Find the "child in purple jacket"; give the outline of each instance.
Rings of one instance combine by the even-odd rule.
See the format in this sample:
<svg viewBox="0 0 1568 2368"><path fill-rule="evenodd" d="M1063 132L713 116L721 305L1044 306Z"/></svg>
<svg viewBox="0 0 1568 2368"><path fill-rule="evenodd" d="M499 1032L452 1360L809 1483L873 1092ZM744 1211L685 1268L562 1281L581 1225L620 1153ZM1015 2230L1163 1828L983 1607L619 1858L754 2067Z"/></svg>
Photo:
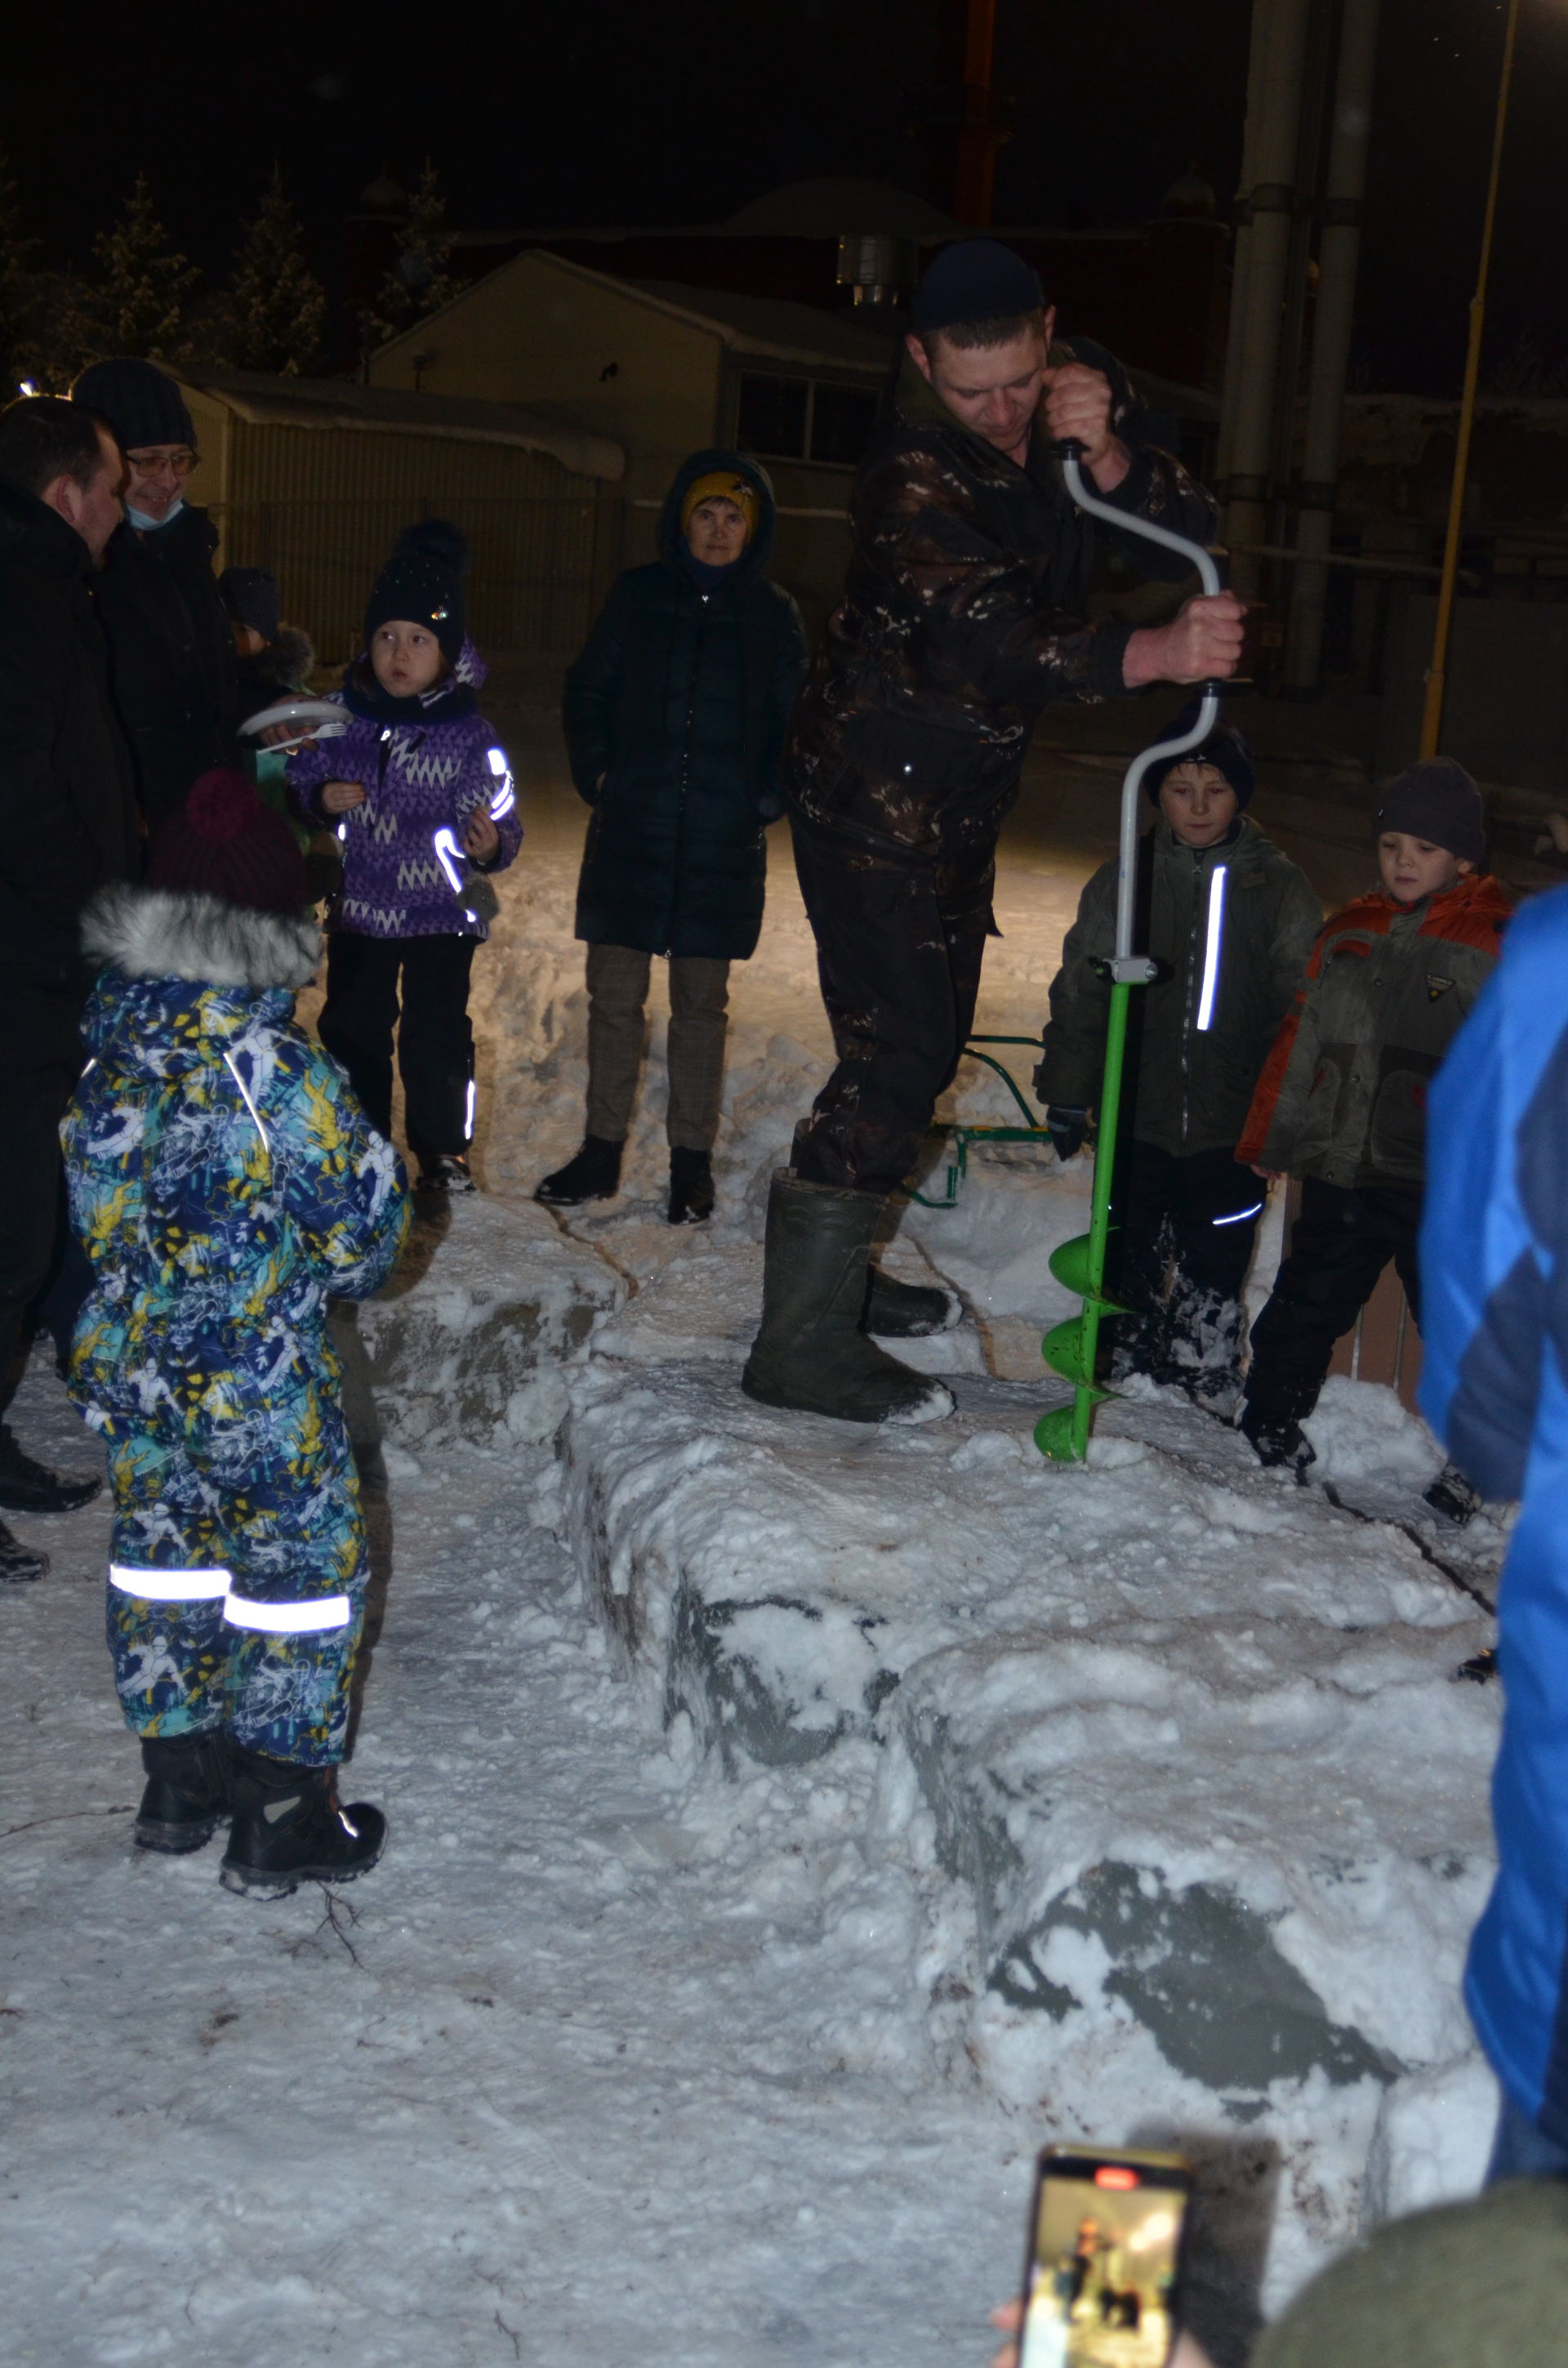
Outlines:
<svg viewBox="0 0 1568 2368"><path fill-rule="evenodd" d="M365 618L366 653L347 669L338 699L352 717L345 734L300 749L288 765L289 784L307 818L335 824L344 849L344 883L328 914L327 996L318 1023L321 1041L343 1065L373 1127L391 1138L393 1026L399 1023L398 1048L409 1145L418 1164L416 1190L466 1192L474 1190L467 1156L474 1119L473 1041L467 1008L472 957L497 907L486 876L512 863L522 837L507 759L477 709L476 689L485 671L464 630L467 542L456 526L432 518L404 530L371 593Z"/></svg>

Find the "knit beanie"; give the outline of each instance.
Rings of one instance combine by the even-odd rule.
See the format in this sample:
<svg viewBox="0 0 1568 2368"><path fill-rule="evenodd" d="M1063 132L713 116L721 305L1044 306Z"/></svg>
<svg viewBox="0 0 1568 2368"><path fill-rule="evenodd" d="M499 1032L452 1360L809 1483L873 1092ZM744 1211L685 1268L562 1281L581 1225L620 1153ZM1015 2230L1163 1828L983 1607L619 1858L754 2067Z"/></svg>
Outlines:
<svg viewBox="0 0 1568 2368"><path fill-rule="evenodd" d="M1480 791L1466 769L1450 758L1438 757L1419 761L1396 777L1383 791L1374 816L1374 833L1399 832L1424 839L1481 867L1485 858L1485 817Z"/></svg>
<svg viewBox="0 0 1568 2368"><path fill-rule="evenodd" d="M268 913L297 913L309 902L302 858L295 835L284 817L263 803L251 780L233 768L212 768L196 779L182 808L165 822L153 842L147 873L150 885L174 890L204 892L233 905Z"/></svg>
<svg viewBox="0 0 1568 2368"><path fill-rule="evenodd" d="M1010 247L990 238L977 237L960 241L943 249L927 267L913 297L909 314L912 330L923 336L957 324L1022 315L1043 308L1043 292L1039 274Z"/></svg>
<svg viewBox="0 0 1568 2368"><path fill-rule="evenodd" d="M173 380L149 361L129 359L115 359L90 364L79 373L72 388L72 399L103 415L124 451L156 446L180 443L197 450L196 430L181 392Z"/></svg>
<svg viewBox="0 0 1568 2368"><path fill-rule="evenodd" d="M1169 773L1179 765L1200 764L1219 769L1235 795L1238 811L1246 809L1256 788L1256 767L1249 745L1236 728L1221 720L1205 742L1181 754L1159 760L1145 772L1143 787L1152 803L1158 803L1161 788ZM1201 700L1193 700L1185 707L1168 727L1169 735L1176 736L1196 727L1199 717Z"/></svg>
<svg viewBox="0 0 1568 2368"><path fill-rule="evenodd" d="M744 514L748 541L756 534L760 507L756 485L744 475L729 469L708 472L695 479L683 495L680 511L680 528L685 534L696 509L706 500L722 498L732 503Z"/></svg>
<svg viewBox="0 0 1568 2368"><path fill-rule="evenodd" d="M1568 2185L1553 2178L1501 2182L1475 2199L1387 2224L1310 2283L1258 2341L1250 2368L1553 2368L1563 2359L1563 2296L1568 2294Z"/></svg>
<svg viewBox="0 0 1568 2368"><path fill-rule="evenodd" d="M379 626L398 620L430 627L449 666L457 665L466 635L465 580L469 563L468 541L460 529L449 521L432 518L405 529L373 586L365 615L364 632L368 649Z"/></svg>
<svg viewBox="0 0 1568 2368"><path fill-rule="evenodd" d="M256 632L267 644L277 641L280 628L280 598L276 577L265 568L232 566L222 571L218 579L218 589L227 614L235 622Z"/></svg>

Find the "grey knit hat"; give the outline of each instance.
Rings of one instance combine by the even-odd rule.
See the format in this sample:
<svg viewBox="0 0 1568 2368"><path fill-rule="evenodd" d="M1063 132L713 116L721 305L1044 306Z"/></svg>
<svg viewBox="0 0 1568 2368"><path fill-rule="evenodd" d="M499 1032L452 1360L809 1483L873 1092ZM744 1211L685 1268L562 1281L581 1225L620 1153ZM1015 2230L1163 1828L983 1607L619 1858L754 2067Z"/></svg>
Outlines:
<svg viewBox="0 0 1568 2368"><path fill-rule="evenodd" d="M1568 2182L1546 2179L1502 2182L1476 2199L1389 2223L1312 2281L1259 2340L1250 2368L1558 2368L1564 2356L1564 2297L1568 2295Z"/></svg>
<svg viewBox="0 0 1568 2368"><path fill-rule="evenodd" d="M1428 841L1480 867L1485 860L1485 816L1479 789L1465 768L1450 758L1439 757L1416 762L1384 788L1374 816L1374 833L1402 832Z"/></svg>
<svg viewBox="0 0 1568 2368"><path fill-rule="evenodd" d="M183 444L196 450L198 437L179 387L152 362L127 358L108 359L91 364L79 373L72 388L72 399L95 410L108 420L124 452L165 444Z"/></svg>

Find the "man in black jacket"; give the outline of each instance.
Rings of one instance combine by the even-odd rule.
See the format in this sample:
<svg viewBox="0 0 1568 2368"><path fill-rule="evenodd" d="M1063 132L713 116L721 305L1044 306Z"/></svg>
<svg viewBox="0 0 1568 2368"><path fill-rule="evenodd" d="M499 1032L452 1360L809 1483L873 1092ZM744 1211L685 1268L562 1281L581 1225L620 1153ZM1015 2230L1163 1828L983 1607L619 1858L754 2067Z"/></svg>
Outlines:
<svg viewBox="0 0 1568 2368"><path fill-rule="evenodd" d="M1099 700L1160 679L1187 683L1233 672L1242 645L1242 609L1230 594L1192 598L1162 628L1082 620L1098 530L1070 501L1051 445L1072 438L1102 499L1202 542L1215 530L1212 502L1149 437L1149 424L1119 364L1100 347L1057 346L1038 277L1007 247L972 239L944 250L920 283L901 376L851 494L852 558L845 594L796 710L783 766L797 860L839 1061L770 1192L763 1321L742 1384L764 1403L868 1421L930 1419L952 1409L948 1392L880 1351L865 1333L917 1335L946 1320L941 1293L910 1293L869 1263L888 1197L904 1179L971 1029L991 911L996 836L1016 795L1036 715L1053 700ZM1179 581L1187 571L1129 535L1123 554L1142 572Z"/></svg>
<svg viewBox="0 0 1568 2368"><path fill-rule="evenodd" d="M165 372L144 360L117 359L92 364L75 381L72 397L106 418L124 450L126 524L108 547L98 603L109 645L113 697L131 753L142 820L150 835L182 806L193 780L206 769L235 763L240 691L233 636L210 564L220 538L207 512L187 502L186 489L198 460L194 426L179 388Z"/></svg>
<svg viewBox="0 0 1568 2368"><path fill-rule="evenodd" d="M133 872L136 841L129 759L108 699L107 654L93 594L104 551L120 522L121 455L106 424L75 404L38 396L13 403L0 416L0 1406L9 1396L27 1311L46 1281L56 1241L60 1201L59 1125L83 1061L77 1026L89 980L77 940L81 908L100 882ZM62 1481L24 1454L7 1428L0 1425L0 1509L61 1511L86 1501L99 1484ZM0 1581L42 1577L48 1560L19 1544L0 1522Z"/></svg>

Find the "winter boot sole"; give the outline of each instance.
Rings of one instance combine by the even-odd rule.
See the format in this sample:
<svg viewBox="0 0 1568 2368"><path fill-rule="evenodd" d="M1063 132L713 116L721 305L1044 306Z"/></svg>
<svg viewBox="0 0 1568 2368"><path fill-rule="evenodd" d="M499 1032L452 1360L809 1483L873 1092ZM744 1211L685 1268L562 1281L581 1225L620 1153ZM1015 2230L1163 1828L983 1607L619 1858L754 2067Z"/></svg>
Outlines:
<svg viewBox="0 0 1568 2368"><path fill-rule="evenodd" d="M753 1377L748 1367L742 1376L741 1390L754 1402L783 1411L812 1413L828 1418L874 1424L914 1426L946 1418L956 1410L956 1399L941 1382L909 1372L912 1391L908 1398L859 1410L842 1398L831 1404L818 1402L804 1393L771 1386Z"/></svg>
<svg viewBox="0 0 1568 2368"><path fill-rule="evenodd" d="M219 1873L222 1887L235 1895L265 1900L278 1900L290 1896L301 1883L315 1881L335 1885L351 1882L375 1868L383 1853L387 1837L386 1824L379 1812L361 1811L361 1815L373 1814L380 1819L381 1830L370 1854L347 1861L324 1852L319 1861L281 1869L256 1868L225 1857Z"/></svg>
<svg viewBox="0 0 1568 2368"><path fill-rule="evenodd" d="M224 1817L216 1813L209 1818L174 1822L139 1816L133 1827L134 1843L138 1848L164 1855L181 1855L192 1853L206 1847Z"/></svg>

